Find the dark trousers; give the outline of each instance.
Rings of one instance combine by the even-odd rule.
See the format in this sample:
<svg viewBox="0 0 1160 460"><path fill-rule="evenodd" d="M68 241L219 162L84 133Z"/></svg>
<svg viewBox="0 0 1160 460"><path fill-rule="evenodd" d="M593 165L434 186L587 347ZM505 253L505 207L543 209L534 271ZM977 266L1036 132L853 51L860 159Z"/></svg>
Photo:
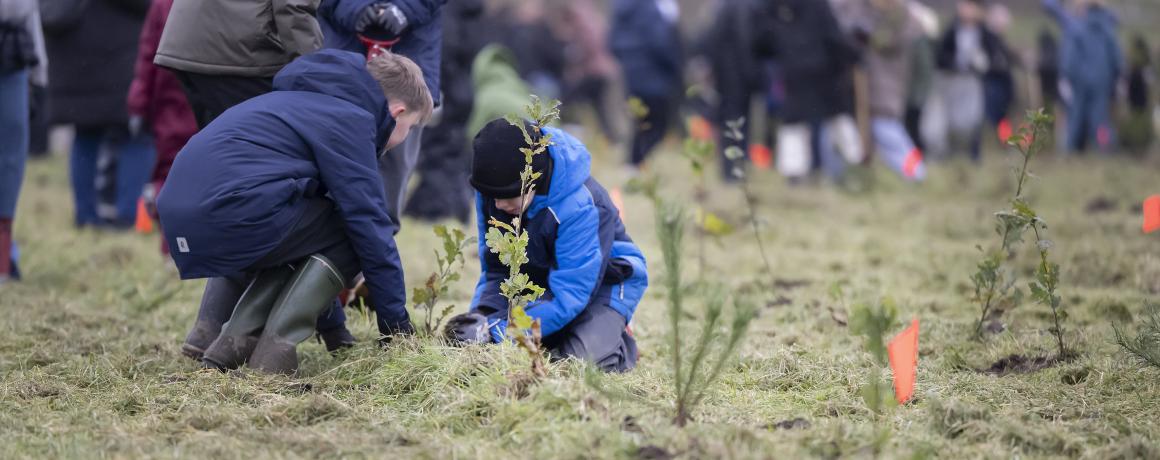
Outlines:
<svg viewBox="0 0 1160 460"><path fill-rule="evenodd" d="M608 78L597 76L587 76L570 87L564 97L565 107L576 107L586 103L592 106L604 136L611 141L616 142L620 140L613 123L612 117L607 102L606 94L609 89L610 83Z"/></svg>
<svg viewBox="0 0 1160 460"><path fill-rule="evenodd" d="M917 147L921 150L925 150L925 145L922 139L921 132L921 123L922 111L921 107L907 106L904 121L906 130L908 134L914 142Z"/></svg>
<svg viewBox="0 0 1160 460"><path fill-rule="evenodd" d="M264 77L246 77L209 75L180 71L175 72L186 94L198 124L199 128L203 128L228 109L249 99L272 91L272 78Z"/></svg>
<svg viewBox="0 0 1160 460"><path fill-rule="evenodd" d="M573 357L595 363L605 372L625 372L634 368L637 360L637 348L636 341L626 330L627 322L624 316L607 305L607 297L597 296L605 299L589 305L583 312L561 330L543 339L543 344L550 352L553 360Z"/></svg>
<svg viewBox="0 0 1160 460"><path fill-rule="evenodd" d="M471 157L463 124L445 120L438 125L426 127L422 132L422 148L415 173L419 176L416 188L412 191L404 209L404 215L428 221L436 221L452 217L462 223L466 223L472 214L473 206L473 193L469 186L468 179Z"/></svg>
<svg viewBox="0 0 1160 460"><path fill-rule="evenodd" d="M649 154L663 139L667 131L670 120L671 104L671 98L635 95L648 109L648 113L641 119L636 121L633 142L630 154L630 164L638 167L643 163Z"/></svg>
<svg viewBox="0 0 1160 460"><path fill-rule="evenodd" d="M202 311L231 312L241 296L245 288L260 271L278 266L297 263L315 254L325 256L343 276L343 281L348 287L361 268L357 254L351 244L335 205L331 200L323 198L306 199L305 212L280 244L241 273L225 277L211 279L207 284L203 302L211 301L219 304L215 306L203 305ZM344 325L346 316L338 303L319 317L317 328L321 333Z"/></svg>

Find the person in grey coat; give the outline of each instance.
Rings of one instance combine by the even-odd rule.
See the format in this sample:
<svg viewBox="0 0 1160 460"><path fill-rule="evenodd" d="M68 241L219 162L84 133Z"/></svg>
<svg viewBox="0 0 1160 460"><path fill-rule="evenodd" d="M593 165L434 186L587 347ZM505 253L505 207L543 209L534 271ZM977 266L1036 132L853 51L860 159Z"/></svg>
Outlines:
<svg viewBox="0 0 1160 460"><path fill-rule="evenodd" d="M319 49L322 43L322 35L315 15L320 0L175 0L154 61L157 65L175 70L187 94L201 128L227 109L250 98L271 91L273 76L295 58Z"/></svg>

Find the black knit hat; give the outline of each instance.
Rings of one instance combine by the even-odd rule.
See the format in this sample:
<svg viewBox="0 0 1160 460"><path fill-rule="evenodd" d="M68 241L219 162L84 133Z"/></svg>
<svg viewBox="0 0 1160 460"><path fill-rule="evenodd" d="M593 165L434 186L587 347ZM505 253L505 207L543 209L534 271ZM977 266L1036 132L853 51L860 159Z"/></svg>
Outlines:
<svg viewBox="0 0 1160 460"><path fill-rule="evenodd" d="M518 149L528 147L520 129L502 118L490 121L475 137L473 143L474 154L470 181L471 185L485 197L496 199L514 198L520 196L520 175L525 165L525 155ZM549 154L544 152L533 157L532 170L543 174L536 183L536 190L539 195L547 192L548 179L551 173ZM531 126L530 122L524 122L534 141L540 139L540 133Z"/></svg>

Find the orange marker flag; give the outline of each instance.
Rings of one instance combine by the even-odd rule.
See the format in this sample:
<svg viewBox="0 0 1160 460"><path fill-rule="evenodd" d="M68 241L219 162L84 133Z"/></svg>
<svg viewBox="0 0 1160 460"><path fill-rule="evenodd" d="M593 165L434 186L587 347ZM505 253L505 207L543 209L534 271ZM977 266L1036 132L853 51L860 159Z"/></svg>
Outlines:
<svg viewBox="0 0 1160 460"><path fill-rule="evenodd" d="M1159 229L1160 229L1160 195L1153 195L1144 200L1142 211L1144 216L1143 225L1143 231L1146 233L1150 233Z"/></svg>
<svg viewBox="0 0 1160 460"><path fill-rule="evenodd" d="M145 234L151 233L153 230L153 223L151 218L146 210L144 198L139 198L138 203L135 222L135 229L138 233Z"/></svg>
<svg viewBox="0 0 1160 460"><path fill-rule="evenodd" d="M749 146L749 154L752 162L759 170L767 170L772 167L773 159L773 154L769 147L759 143L754 143Z"/></svg>
<svg viewBox="0 0 1160 460"><path fill-rule="evenodd" d="M896 336L887 346L890 364L893 372L896 400L901 405L913 397L916 377L918 353L919 327L919 319L913 319L911 326Z"/></svg>

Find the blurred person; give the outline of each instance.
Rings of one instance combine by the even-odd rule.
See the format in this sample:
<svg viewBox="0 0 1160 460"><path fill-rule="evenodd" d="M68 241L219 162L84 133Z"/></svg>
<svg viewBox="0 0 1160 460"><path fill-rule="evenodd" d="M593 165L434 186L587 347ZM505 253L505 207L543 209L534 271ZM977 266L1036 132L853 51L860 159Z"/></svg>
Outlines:
<svg viewBox="0 0 1160 460"><path fill-rule="evenodd" d="M1060 82L1059 75L1059 50L1058 41L1050 29L1042 29L1037 38L1036 59L1037 57L1036 71L1039 82L1041 97L1047 113L1054 113L1057 104L1060 100L1059 86Z"/></svg>
<svg viewBox="0 0 1160 460"><path fill-rule="evenodd" d="M1010 129L1008 115L1015 100L1016 92L1013 68L1017 65L1017 58L1008 45L1005 37L1010 27L1011 19L1010 11L1004 4L992 3L986 11L985 26L994 36L994 45L987 70L983 76L984 98L984 112L989 128L998 128L999 142L1005 142Z"/></svg>
<svg viewBox="0 0 1160 460"><path fill-rule="evenodd" d="M1067 149L1071 152L1083 151L1091 144L1106 152L1113 145L1114 133L1110 121L1111 102L1117 83L1123 72L1123 54L1118 41L1118 20L1109 9L1104 6L1102 0L1075 0L1070 9L1064 7L1059 0L1043 0L1043 6L1059 25L1062 31L1060 50L1060 74L1070 94L1067 121Z"/></svg>
<svg viewBox="0 0 1160 460"><path fill-rule="evenodd" d="M483 45L481 19L484 6L482 0L457 0L445 6L444 15L441 69L442 109L439 119L425 127L422 136L423 151L420 156L416 170L418 181L404 209L405 215L429 221L453 218L464 224L468 222L471 213L472 193L466 181L470 164L469 136L466 126L472 112L474 92L471 70L472 62Z"/></svg>
<svg viewBox="0 0 1160 460"><path fill-rule="evenodd" d="M1147 153L1155 138L1155 129L1152 122L1152 98L1151 89L1156 79L1150 48L1142 35L1135 35L1128 53L1128 66L1126 90L1127 112L1121 122L1120 135L1121 145L1130 152L1137 154Z"/></svg>
<svg viewBox="0 0 1160 460"><path fill-rule="evenodd" d="M29 149L29 134L30 88L35 86L43 88L47 82L47 71L48 61L36 0L0 0L0 284L20 278L20 274L16 264L13 237L13 222Z"/></svg>
<svg viewBox="0 0 1160 460"><path fill-rule="evenodd" d="M638 170L651 152L663 139L669 128L670 119L675 111L674 104L682 91L682 44L678 29L679 9L676 0L613 0L612 5L612 18L609 35L609 45L620 64L629 97L638 101L645 110L641 117L633 120L634 133L628 161L632 170Z"/></svg>
<svg viewBox="0 0 1160 460"><path fill-rule="evenodd" d="M521 79L516 68L515 58L511 51L499 44L489 44L478 53L472 64L472 73L475 97L470 118L466 127L468 135L473 138L489 121L511 114L520 113L528 102L528 96L531 90L529 85Z"/></svg>
<svg viewBox="0 0 1160 460"><path fill-rule="evenodd" d="M863 0L852 8L855 34L865 48L864 65L868 80L871 136L879 157L893 170L909 180L919 181L925 178L926 172L921 151L917 147L905 129L904 119L911 68L913 43L923 34L918 24L912 17L906 0Z"/></svg>
<svg viewBox="0 0 1160 460"><path fill-rule="evenodd" d="M485 239L491 219L507 223L519 217L530 237L524 269L531 281L547 290L541 298L526 307L527 314L540 322L544 346L554 360L571 357L587 361L608 372L624 372L634 368L638 358L637 345L628 326L649 284L645 258L628 234L609 192L591 176L591 155L580 141L560 129L524 124L533 141L547 134L553 139L546 153L534 156L531 169L542 174L528 193L521 190L521 175L526 163L520 149L527 146L523 132L504 118L489 121L473 140L474 155L470 183L475 189L480 267L481 271L469 313L451 320L455 340L470 342L502 342L507 339L509 302L501 294L501 285L509 272L498 255L488 250Z"/></svg>
<svg viewBox="0 0 1160 460"><path fill-rule="evenodd" d="M50 69L49 100L52 124L74 124L75 134L70 161L70 171L75 207L74 223L78 227L96 226L126 229L132 226L136 218L137 204L154 159L154 153L148 133L129 123L126 98L133 75L139 36L150 2L146 0L91 0L54 3L55 9L43 17L48 54L54 62ZM106 191L105 199L114 202L113 216L101 217L98 210L102 188ZM110 175L101 175L101 168L110 168Z"/></svg>
<svg viewBox="0 0 1160 460"><path fill-rule="evenodd" d="M811 127L820 126L823 133L819 135L819 149L830 153L835 146L849 163L860 163L864 157L861 140L852 116L851 71L860 58L855 44L844 32L828 2L811 0L764 0L759 4L756 22L758 26L754 46L758 55L775 59L784 85L785 100L781 108L781 124L777 133L777 170L795 184L811 172L813 160ZM833 157L838 154L820 153L821 158Z"/></svg>
<svg viewBox="0 0 1160 460"><path fill-rule="evenodd" d="M291 373L299 367L295 347L317 330L319 317L361 270L382 339L414 331L407 312L403 270L386 211L383 181L377 169L378 156L403 142L412 127L428 121L434 106L419 67L407 58L384 51L368 61L362 54L328 48L296 59L274 77L274 91L245 101L223 114L192 138L173 163L172 173L158 199L158 212L182 279L209 278L202 300L202 311L227 312L228 320L201 317L182 348L187 355L200 357L206 368L233 369L245 363L264 372ZM328 349L336 344L323 333Z"/></svg>
<svg viewBox="0 0 1160 460"><path fill-rule="evenodd" d="M940 27L938 15L931 9L917 0L909 0L907 3L912 17L920 27L921 33L916 37L911 46L910 53L911 57L909 83L904 123L908 134L920 150L925 150L920 129L923 108L926 104L931 94L936 67L934 51L935 42L938 37Z"/></svg>
<svg viewBox="0 0 1160 460"><path fill-rule="evenodd" d="M385 49L408 58L420 67L437 110L443 105L440 88L443 29L442 9L447 0L322 0L318 7L318 18L324 38L323 47L347 50L370 56L377 52L370 48ZM401 217L411 176L420 157L424 129L420 126L413 130L405 142L395 147L395 151L380 157L379 169L387 197L387 212L392 221L392 231L397 234L401 227Z"/></svg>
<svg viewBox="0 0 1160 460"><path fill-rule="evenodd" d="M934 94L925 111L923 134L928 148L936 154L949 152L952 139L963 139L967 142L970 158L976 162L981 161L981 139L985 113L985 98L983 75L992 67L992 58L997 55L998 39L983 25L984 13L982 0L957 0L955 18L940 40L936 53L936 64L939 72L936 77Z"/></svg>
<svg viewBox="0 0 1160 460"><path fill-rule="evenodd" d="M530 84L534 93L545 98L558 99L562 97L564 72L566 63L565 48L566 44L557 36L557 31L549 20L545 0L521 0L498 10L498 25L496 40L510 50L515 57L521 78Z"/></svg>
<svg viewBox="0 0 1160 460"><path fill-rule="evenodd" d="M154 62L158 65L175 71L186 93L199 127L204 127L228 109L248 99L272 91L272 77L289 62L320 47L322 36L314 13L319 0L174 0L171 12L172 20L168 20L161 37Z"/></svg>
<svg viewBox="0 0 1160 460"><path fill-rule="evenodd" d="M154 62L165 24L175 0L153 0L141 33L134 78L130 85L127 104L130 117L130 125L133 130L149 130L152 134L157 157L143 195L152 218L157 219L154 205L157 193L161 190L176 156L198 129L197 121L177 78L170 70L157 66ZM161 237L161 250L164 255L169 255L169 248L164 237Z"/></svg>
<svg viewBox="0 0 1160 460"><path fill-rule="evenodd" d="M554 29L558 31L563 47L565 62L563 73L563 86L562 99L565 116L571 118L578 106L589 105L593 110L603 135L614 144L620 144L622 136L615 123L616 117L612 99L617 88L618 66L608 47L608 25L599 8L592 0L574 0L562 4L554 22Z"/></svg>
<svg viewBox="0 0 1160 460"><path fill-rule="evenodd" d="M760 92L768 79L764 74L764 64L752 50L757 27L754 21L757 4L752 0L723 0L718 4L705 44L704 56L710 64L719 102L712 118L717 127L719 151L723 153L727 147L736 147L748 152L750 126L747 122L741 129L742 139L733 139L727 137L726 123L749 118L753 95ZM722 177L728 182L740 180L733 171L746 165L744 157L736 161L730 160L722 154L720 160Z"/></svg>

